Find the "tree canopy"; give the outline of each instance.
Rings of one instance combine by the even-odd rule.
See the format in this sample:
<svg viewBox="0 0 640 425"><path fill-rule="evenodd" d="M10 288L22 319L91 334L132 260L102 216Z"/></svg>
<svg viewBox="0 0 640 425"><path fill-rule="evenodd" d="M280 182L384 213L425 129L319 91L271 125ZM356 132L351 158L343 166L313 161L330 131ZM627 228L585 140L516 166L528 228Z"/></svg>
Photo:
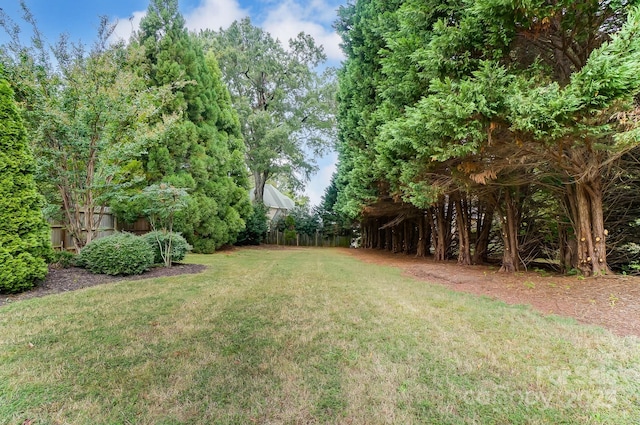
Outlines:
<svg viewBox="0 0 640 425"><path fill-rule="evenodd" d="M143 48L139 66L151 87L159 87L173 83L173 99L162 108L165 115L176 115L180 117L167 133L151 146L142 159L146 182L150 184L162 182L190 191L190 202L176 226L193 246L195 252L212 252L222 245L234 242L251 210L247 194L248 182L244 161L244 148L237 115L232 108L228 92L222 82L220 71L214 57L205 55L200 43L186 31L184 18L179 14L177 0L152 0L133 43Z"/></svg>
<svg viewBox="0 0 640 425"><path fill-rule="evenodd" d="M219 62L223 77L229 88L233 105L238 113L246 150L246 163L254 177L256 201L262 200L265 183L272 178L284 177L294 189L298 189L316 168L315 158L330 146L334 130L334 81L332 68L319 75L316 68L327 59L321 46L316 45L312 37L303 33L290 40L287 47L260 28L255 26L247 18L235 22L227 29L219 32L205 31L199 36Z"/></svg>
<svg viewBox="0 0 640 425"><path fill-rule="evenodd" d="M470 264L472 232L476 251L486 250L490 225L495 217L502 237L503 267L506 271L518 270L528 257L537 257L543 248L553 250L564 267L579 269L586 274L599 274L608 270L603 199L622 157L640 145L637 126L640 59L638 48L639 12L627 2L530 2L485 0L471 3L458 1L412 1L384 2L368 0L342 7L337 27L342 34L347 61L340 77L340 159L338 180L342 185L336 206L339 210L371 222L372 242L397 248L399 231L383 234L399 225L420 229L428 224L437 258L444 259L455 249L460 263ZM526 238L541 229L544 219L555 231L532 243Z"/></svg>
<svg viewBox="0 0 640 425"><path fill-rule="evenodd" d="M140 50L126 48L121 44L109 44L108 40L113 28L104 17L101 21L96 42L88 51L85 45L72 43L63 35L54 46L49 46L41 36L34 18L24 5L25 22L32 27L34 36L27 45L20 38L20 27L4 16L2 23L11 39L0 51L9 80L15 91L37 161L36 176L41 190L47 197L50 214L64 223L71 235L76 249L80 249L92 240L98 232L103 214L110 199L144 177L140 172L141 158L146 149L172 125L176 117L161 114L158 107L171 98L171 83L149 90L138 70L131 67Z"/></svg>

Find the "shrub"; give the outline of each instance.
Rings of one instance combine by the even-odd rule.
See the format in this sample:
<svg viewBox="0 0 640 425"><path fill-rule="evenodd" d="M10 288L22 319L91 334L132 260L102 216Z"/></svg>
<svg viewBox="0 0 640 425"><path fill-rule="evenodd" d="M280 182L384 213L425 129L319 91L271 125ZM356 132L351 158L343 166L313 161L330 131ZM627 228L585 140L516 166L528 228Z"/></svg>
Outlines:
<svg viewBox="0 0 640 425"><path fill-rule="evenodd" d="M241 232L237 239L236 245L259 245L264 239L268 231L267 214L267 207L263 204L254 204L252 213L246 220L245 230Z"/></svg>
<svg viewBox="0 0 640 425"><path fill-rule="evenodd" d="M53 251L50 261L51 265L57 268L68 268L72 267L76 265L76 254L72 252L66 251Z"/></svg>
<svg viewBox="0 0 640 425"><path fill-rule="evenodd" d="M186 255L192 248L181 234L177 233L165 233L161 231L156 231L145 234L143 237L152 248L154 253L154 264L165 263L165 259L162 254L167 252L168 248L169 238L171 234L171 262L179 261L184 259Z"/></svg>
<svg viewBox="0 0 640 425"><path fill-rule="evenodd" d="M38 193L34 177L35 167L34 158L29 148L26 132L13 99L13 93L5 80L0 78L0 292L17 292L29 289L46 276L48 270L46 260L51 249L49 227L42 213L43 199Z"/></svg>
<svg viewBox="0 0 640 425"><path fill-rule="evenodd" d="M99 239L93 241L81 250L78 260L78 264L84 267L93 273L113 275L127 275L140 274L149 269L150 266L154 264L154 254L153 250L146 240L140 237L127 233L115 233L115 234Z"/></svg>

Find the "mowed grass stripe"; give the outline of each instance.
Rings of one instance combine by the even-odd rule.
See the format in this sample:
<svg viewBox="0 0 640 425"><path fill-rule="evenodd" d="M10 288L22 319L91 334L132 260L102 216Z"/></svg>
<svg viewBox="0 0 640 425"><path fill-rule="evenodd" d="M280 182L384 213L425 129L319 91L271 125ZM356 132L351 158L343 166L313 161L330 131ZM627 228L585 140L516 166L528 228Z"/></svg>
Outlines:
<svg viewBox="0 0 640 425"><path fill-rule="evenodd" d="M635 424L640 416L640 344L636 338L620 338L602 330L554 317L544 317L526 308L460 293L401 276L397 269L362 263L333 249L264 250L247 249L208 256L190 256L188 260L209 266L203 274L113 284L65 294L20 302L0 309L0 424L16 424L32 418L38 423L101 424L169 424L326 423L383 424L387 423L492 424L596 423Z"/></svg>

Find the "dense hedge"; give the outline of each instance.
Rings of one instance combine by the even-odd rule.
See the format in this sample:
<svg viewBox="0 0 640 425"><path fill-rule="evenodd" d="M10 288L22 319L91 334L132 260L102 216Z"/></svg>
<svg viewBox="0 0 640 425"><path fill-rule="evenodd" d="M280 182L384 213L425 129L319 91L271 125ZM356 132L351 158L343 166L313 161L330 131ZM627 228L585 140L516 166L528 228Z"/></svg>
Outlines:
<svg viewBox="0 0 640 425"><path fill-rule="evenodd" d="M149 269L150 266L154 264L154 253L152 248L145 239L128 233L115 233L115 234L95 240L82 249L77 261L78 265L82 266L94 273L113 275L129 275L140 274Z"/></svg>
<svg viewBox="0 0 640 425"><path fill-rule="evenodd" d="M49 227L42 213L43 199L38 192L34 178L35 162L28 145L26 133L14 101L12 92L5 80L0 79L0 292L17 292L29 289L48 274L46 260L51 252Z"/></svg>
<svg viewBox="0 0 640 425"><path fill-rule="evenodd" d="M171 234L171 261L174 262L183 260L188 252L191 250L191 247L183 236L178 233L166 233L159 231L155 231L145 234L143 237L152 248L154 253L154 263L159 264L164 262L161 252L161 247L166 252L169 241L169 237Z"/></svg>

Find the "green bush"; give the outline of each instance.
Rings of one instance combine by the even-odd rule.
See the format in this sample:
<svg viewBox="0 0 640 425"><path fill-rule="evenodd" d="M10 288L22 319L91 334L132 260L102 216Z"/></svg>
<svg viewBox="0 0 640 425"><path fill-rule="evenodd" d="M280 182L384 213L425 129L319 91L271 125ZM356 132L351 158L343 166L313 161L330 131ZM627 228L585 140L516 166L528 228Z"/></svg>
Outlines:
<svg viewBox="0 0 640 425"><path fill-rule="evenodd" d="M255 204L251 215L246 219L245 229L239 235L237 239L236 245L259 245L264 239L268 231L267 214L267 207L263 204Z"/></svg>
<svg viewBox="0 0 640 425"><path fill-rule="evenodd" d="M66 251L54 251L51 255L50 264L57 268L68 268L72 267L76 265L76 254L72 252Z"/></svg>
<svg viewBox="0 0 640 425"><path fill-rule="evenodd" d="M78 261L78 265L84 267L93 273L113 275L129 275L140 274L149 269L150 266L154 264L154 251L144 238L127 233L115 233L115 234L102 238L93 241L80 251Z"/></svg>
<svg viewBox="0 0 640 425"><path fill-rule="evenodd" d="M24 291L32 288L36 284L38 280L44 279L47 273L47 266L41 257L35 257L25 250L16 255L11 250L0 247L0 292L14 293Z"/></svg>
<svg viewBox="0 0 640 425"><path fill-rule="evenodd" d="M34 177L35 167L34 158L30 150L26 132L13 99L13 93L4 79L0 79L0 292L18 292L30 289L39 281L45 278L48 270L46 260L51 250L49 227L42 213L44 199L38 193Z"/></svg>
<svg viewBox="0 0 640 425"><path fill-rule="evenodd" d="M165 233L161 231L156 231L145 234L143 237L152 248L154 253L154 263L158 264L166 262L162 256L161 250L166 253L169 241L169 235L171 235L171 262L181 261L192 248L181 234L177 233Z"/></svg>

